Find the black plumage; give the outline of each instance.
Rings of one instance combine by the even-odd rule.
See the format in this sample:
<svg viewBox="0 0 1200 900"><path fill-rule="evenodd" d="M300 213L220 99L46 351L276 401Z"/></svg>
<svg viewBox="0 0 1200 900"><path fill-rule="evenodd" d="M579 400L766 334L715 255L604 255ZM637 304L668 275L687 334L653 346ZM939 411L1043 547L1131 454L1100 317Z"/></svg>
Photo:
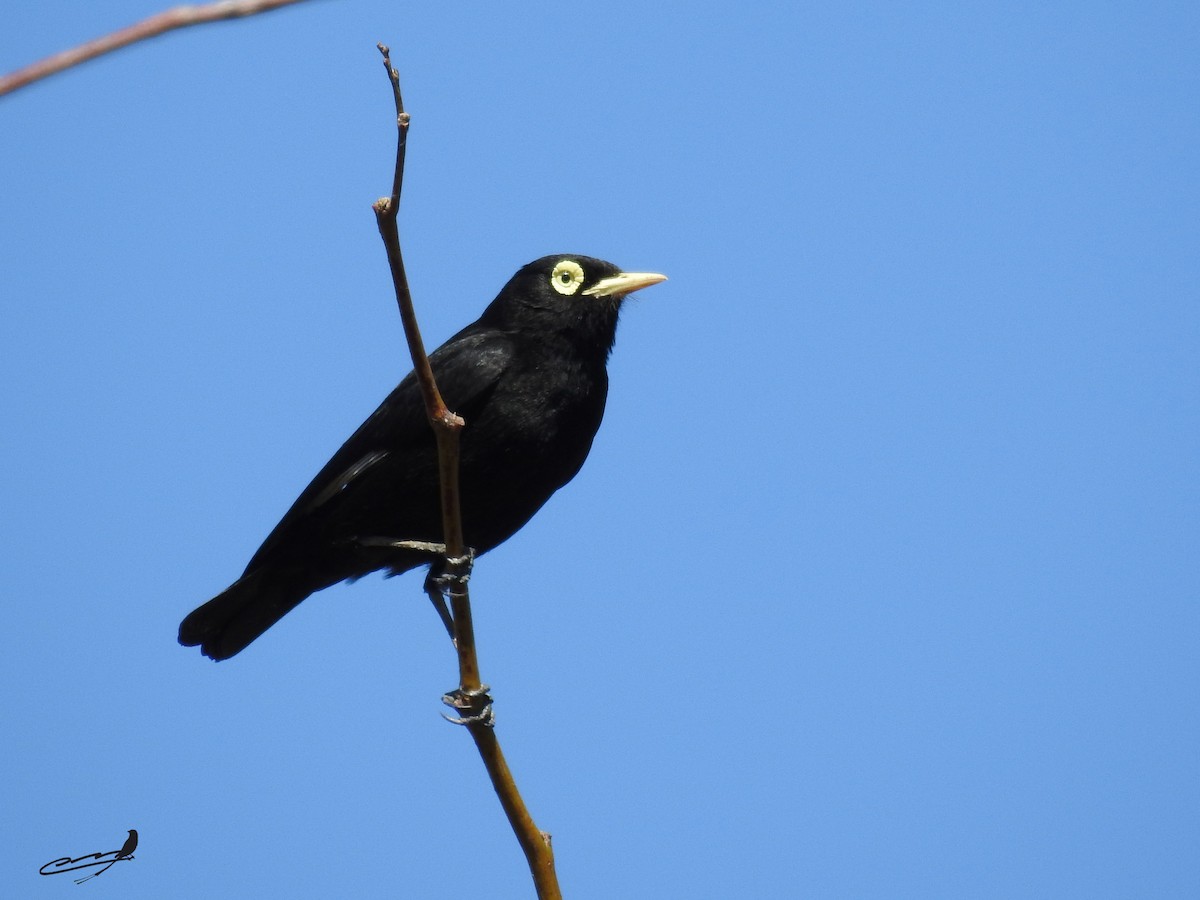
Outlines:
<svg viewBox="0 0 1200 900"><path fill-rule="evenodd" d="M608 383L606 367L624 297L633 291L665 279L660 274L624 273L610 263L582 256L547 256L519 269L479 318L439 347L429 358L446 405L466 420L460 439L460 479L465 540L479 554L496 547L523 526L552 495L578 472L590 449L604 411ZM218 660L234 656L314 591L379 570L395 575L431 561L428 554L382 546L388 540L441 541L442 533L435 439L427 421L419 386L411 372L318 473L251 559L243 575L225 591L187 616L180 625L179 642Z"/></svg>

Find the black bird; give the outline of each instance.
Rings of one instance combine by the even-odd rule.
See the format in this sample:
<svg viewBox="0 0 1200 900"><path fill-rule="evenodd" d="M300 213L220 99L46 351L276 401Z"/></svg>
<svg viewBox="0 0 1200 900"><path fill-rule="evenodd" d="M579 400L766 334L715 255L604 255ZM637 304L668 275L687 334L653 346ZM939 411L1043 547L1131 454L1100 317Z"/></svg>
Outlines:
<svg viewBox="0 0 1200 900"><path fill-rule="evenodd" d="M130 828L127 839L120 850L116 854L116 858L120 859L131 857L138 844L138 835L136 830Z"/></svg>
<svg viewBox="0 0 1200 900"><path fill-rule="evenodd" d="M478 318L430 355L433 371L447 406L467 422L460 436L460 478L465 541L479 554L494 548L518 531L583 465L603 416L608 384L606 364L614 342L619 311L626 294L666 279L660 274L623 272L611 263L583 256L554 254L522 267ZM216 660L232 658L314 591L382 569L392 576L430 562L429 554L384 546L388 540L440 542L442 531L435 439L427 421L419 386L411 372L347 441L310 483L252 558L242 576L225 591L187 616L180 625L178 641Z"/></svg>

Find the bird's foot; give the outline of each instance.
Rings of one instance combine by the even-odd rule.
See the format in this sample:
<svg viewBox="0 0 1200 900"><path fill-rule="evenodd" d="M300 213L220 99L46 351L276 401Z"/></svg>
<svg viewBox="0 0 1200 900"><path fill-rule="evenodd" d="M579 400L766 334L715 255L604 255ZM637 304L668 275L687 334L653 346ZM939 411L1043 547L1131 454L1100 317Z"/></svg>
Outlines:
<svg viewBox="0 0 1200 900"><path fill-rule="evenodd" d="M427 581L433 583L441 592L449 594L454 593L455 589L464 590L472 572L475 556L474 548L467 548L464 555L456 557L444 556L443 561L431 568L429 577Z"/></svg>
<svg viewBox="0 0 1200 900"><path fill-rule="evenodd" d="M495 726L495 718L488 685L482 684L477 690L458 688L442 696L442 702L463 714L457 717L442 713L443 717L450 723L464 726L479 725L490 728Z"/></svg>
<svg viewBox="0 0 1200 900"><path fill-rule="evenodd" d="M424 583L424 588L453 643L455 637L453 620L445 597L452 593L465 591L473 566L476 551L469 547L463 556L451 557L446 555L446 544L419 540L405 540L376 536L351 538L351 543L362 548L382 548L413 551L434 557Z"/></svg>
<svg viewBox="0 0 1200 900"><path fill-rule="evenodd" d="M454 587L456 582L464 583L469 579L475 557L475 549L467 547L464 555L456 557L447 556L447 548L444 543L419 540L404 540L375 536L351 538L350 543L365 548L382 548L413 551L442 559L433 561L433 569L438 572L436 577L444 591Z"/></svg>
<svg viewBox="0 0 1200 900"><path fill-rule="evenodd" d="M475 554L473 548L469 548L463 557L445 557L431 566L424 583L424 588L449 635L452 641L455 641L454 623L446 601L447 595L464 591L472 570Z"/></svg>

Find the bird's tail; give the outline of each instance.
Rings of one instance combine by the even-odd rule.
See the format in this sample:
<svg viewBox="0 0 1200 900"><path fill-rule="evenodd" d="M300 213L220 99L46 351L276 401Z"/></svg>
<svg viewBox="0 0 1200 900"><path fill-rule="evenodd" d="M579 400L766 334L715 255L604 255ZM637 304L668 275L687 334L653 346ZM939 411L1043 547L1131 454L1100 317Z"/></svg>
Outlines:
<svg viewBox="0 0 1200 900"><path fill-rule="evenodd" d="M276 578L270 578L267 570L260 569L244 576L216 597L199 607L187 616L180 625L178 639L183 646L200 646L203 654L215 660L227 659L239 653L304 599L310 593Z"/></svg>

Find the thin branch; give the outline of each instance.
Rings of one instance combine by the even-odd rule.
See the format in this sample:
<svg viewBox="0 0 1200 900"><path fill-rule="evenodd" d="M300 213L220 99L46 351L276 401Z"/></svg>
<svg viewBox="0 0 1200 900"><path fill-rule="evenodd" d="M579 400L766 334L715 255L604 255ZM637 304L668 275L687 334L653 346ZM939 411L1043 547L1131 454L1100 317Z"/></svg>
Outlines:
<svg viewBox="0 0 1200 900"><path fill-rule="evenodd" d="M465 422L447 408L440 394L418 328L400 248L397 221L410 116L404 110L398 74L391 62L388 47L378 44L394 95L398 134L397 151L392 194L373 204L381 237L384 242L408 345L425 403L427 416L437 439L447 577L454 637L459 663L459 688L443 700L464 714L462 718L453 720L466 726L476 744L495 791L525 855L540 900L562 900L555 870L550 836L537 828L521 797L496 738L490 713L491 700L480 678L466 574L471 562L463 537L459 488L459 435Z"/></svg>
<svg viewBox="0 0 1200 900"><path fill-rule="evenodd" d="M430 421L436 429L439 423L461 428L463 421L448 410L437 388L416 319L399 242L398 217L400 194L402 188L408 130L410 125L410 115L404 111L398 73L391 64L389 47L378 43L392 87L395 102L398 136L392 195L380 199L373 204L378 226L384 242L406 338ZM459 555L462 547L452 547L447 543L446 555Z"/></svg>
<svg viewBox="0 0 1200 900"><path fill-rule="evenodd" d="M221 0L209 4L179 6L151 16L137 23L46 58L9 74L0 77L0 96L10 93L29 84L97 57L180 28L217 21L255 15L298 3L303 0Z"/></svg>
<svg viewBox="0 0 1200 900"><path fill-rule="evenodd" d="M468 724L468 728L480 754L499 800L525 855L539 900L561 900L562 896L558 883L550 834L539 829L525 805L503 755L493 728L489 725Z"/></svg>

